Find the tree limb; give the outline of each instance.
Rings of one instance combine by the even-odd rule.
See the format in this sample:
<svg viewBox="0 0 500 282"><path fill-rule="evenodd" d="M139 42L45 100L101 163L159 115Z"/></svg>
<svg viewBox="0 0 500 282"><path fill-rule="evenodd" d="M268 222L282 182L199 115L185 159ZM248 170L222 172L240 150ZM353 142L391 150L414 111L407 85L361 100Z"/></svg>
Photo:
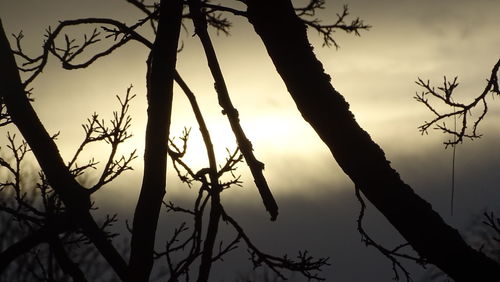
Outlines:
<svg viewBox="0 0 500 282"><path fill-rule="evenodd" d="M223 108L223 113L227 115L230 125L235 136L239 147L250 169L257 187L266 209L271 215L271 220L275 220L278 214L278 206L263 174L264 164L256 159L253 153L253 148L251 143L244 133L239 121L239 113L233 105L230 98L228 91L214 48L207 30L207 25L205 17L201 13L201 3L197 0L189 0L190 11L193 16L196 34L198 35L204 48L209 67L215 82L215 89L217 93L220 106Z"/></svg>
<svg viewBox="0 0 500 282"><path fill-rule="evenodd" d="M75 180L64 163L52 138L46 131L30 103L22 84L12 52L0 21L0 72L4 75L0 76L0 83L3 87L0 95L4 100L12 120L26 140L52 186L61 198L69 212L88 237L96 246L120 277L124 278L127 268L124 261L99 228L90 214L89 210L91 206L89 193L81 186Z"/></svg>
<svg viewBox="0 0 500 282"><path fill-rule="evenodd" d="M467 245L458 232L447 224L443 220L432 208L430 204L415 194L411 187L402 181L398 173L392 168L383 151L359 125L350 111L349 106L342 95L334 89L330 82L330 77L325 73L322 65L315 56L308 40L304 23L298 18L290 1L286 0L269 1L261 0L249 0L247 12L250 22L264 43L268 53L303 117L314 129L329 149L340 166L370 202L378 209L412 246L422 258L436 265L457 281L491 281L492 277L500 278L500 266L494 261Z"/></svg>
<svg viewBox="0 0 500 282"><path fill-rule="evenodd" d="M142 185L134 216L131 246L130 265L127 281L139 282L148 281L153 263L153 254L158 217L165 192L166 182L166 162L172 103L173 91L173 81L175 69L178 42L183 5L181 0L170 1L162 0L160 4L160 16L157 35L147 62L148 66L147 81L148 119L146 130L146 134L144 158L144 172Z"/></svg>

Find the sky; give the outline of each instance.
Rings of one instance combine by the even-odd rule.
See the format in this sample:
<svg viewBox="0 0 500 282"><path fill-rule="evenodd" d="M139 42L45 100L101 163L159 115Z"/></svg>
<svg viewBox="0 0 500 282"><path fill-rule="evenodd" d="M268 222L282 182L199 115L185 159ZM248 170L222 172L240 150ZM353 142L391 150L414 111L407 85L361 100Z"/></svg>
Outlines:
<svg viewBox="0 0 500 282"><path fill-rule="evenodd" d="M334 21L343 4L348 4L353 17L359 17L373 27L359 37L338 32L335 37L340 46L338 50L321 46L321 37L313 30L308 33L316 54L332 78L332 85L347 99L358 122L384 150L389 160L405 181L453 226L464 232L473 216L485 209L496 210L499 196L500 153L494 149L500 139L496 124L500 114L497 100L489 98L489 112L480 129L484 137L473 142L467 141L457 147L455 201L454 216L450 215L451 152L441 143L449 138L435 130L423 136L416 128L433 115L412 98L422 90L414 83L419 77L439 86L445 76L459 78L458 98L468 101L483 90L492 68L500 55L499 20L500 2L495 0L393 1L388 0L374 1L361 0L341 2L327 0L326 8L317 14L326 23ZM240 165L244 187L223 194L223 201L229 211L237 217L264 249L280 253L308 249L314 255L331 257L331 265L323 273L328 281L392 281L391 264L374 250L363 245L355 228L359 205L356 201L352 184L335 162L326 147L300 115L268 57L262 43L246 19L230 17L233 22L230 36L213 34L214 43L233 103L239 111L243 127L253 144L257 158L266 164L265 174L280 206L280 216L277 222L269 222L247 169ZM52 56L43 74L32 84L36 111L50 133L61 131L57 143L63 157L68 160L83 138L82 124L94 111L108 118L118 105L114 95L123 95L130 84L137 95L131 106L133 138L122 148L124 154L137 148L139 157L133 164L134 169L95 195L96 202L107 212L119 212L122 220L130 219L140 186L146 110L145 89L146 49L138 43L131 43L84 70L65 71ZM54 28L60 20L88 17L109 17L131 24L143 15L124 1L0 0L0 17L7 34L22 32L25 36L23 47L29 54L39 55L45 28L50 25ZM178 55L177 69L196 94L212 134L219 162L224 161L226 148L235 149L226 118L221 113L198 38L193 36L191 24L186 21L186 30L180 31L184 49ZM199 134L186 99L176 87L171 136L179 136L185 126L193 128L186 159L196 168L206 166ZM377 239L393 247L403 241L396 232L373 207L369 205L365 228ZM246 252L242 249L229 270L220 263L212 281L229 281L234 273L249 271L244 258ZM169 170L167 200L185 202L192 193ZM160 234L168 234L170 225L179 220L165 215L160 222ZM107 147L95 146L83 158L105 156ZM417 281L423 270L410 266ZM71 30L78 39L82 30Z"/></svg>

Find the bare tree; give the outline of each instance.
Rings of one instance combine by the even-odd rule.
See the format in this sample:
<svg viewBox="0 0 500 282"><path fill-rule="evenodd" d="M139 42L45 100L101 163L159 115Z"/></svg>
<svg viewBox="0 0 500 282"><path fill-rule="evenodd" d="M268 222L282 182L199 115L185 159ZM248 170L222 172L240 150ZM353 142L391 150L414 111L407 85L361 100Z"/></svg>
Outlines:
<svg viewBox="0 0 500 282"><path fill-rule="evenodd" d="M154 259L166 258L169 281L178 281L182 275L189 281L192 267L199 263L198 281L207 281L213 263L232 250L242 241L248 248L254 267L267 266L278 276L284 278L283 269L299 272L309 279L322 280L318 273L327 263L327 258L314 259L307 251L300 252L296 260L287 256L279 257L265 253L255 246L235 219L225 211L220 201L220 193L231 186L240 184L238 176L228 182L220 182L225 173L233 173L236 165L244 158L250 167L266 208L275 220L278 208L262 173L263 165L253 156L251 144L239 124L238 112L231 103L208 33L202 31L208 24L224 32L229 26L224 18L213 14L229 8L196 1L190 2L190 13L183 14L183 1L162 1L158 4L147 5L142 1L129 1L147 15L131 27L112 19L92 18L62 21L54 30L48 28L42 54L34 57L22 51L22 32L15 36L15 47L11 50L4 31L1 38L0 59L2 66L1 119L2 125L13 123L27 141L16 147L14 137L8 137L15 165L3 159L0 164L10 172L14 180L3 183L2 190L8 191L7 197L12 196L12 203L2 203L2 211L18 221L20 226L29 229L24 238L17 232L13 234L15 242L3 249L0 255L0 270L4 270L17 258L26 255L35 260L41 273L32 273L36 279L53 281L56 277L70 277L76 281L86 281L89 274L81 269L86 265L103 267L101 263L83 255L83 261L75 261L70 247L75 244L92 244L122 281L149 281ZM90 212L94 208L91 203L92 194L130 168L136 152L116 159L117 147L131 136L127 133L131 120L127 113L132 96L129 88L125 97L119 99L121 109L114 113L109 129L95 113L84 126L85 138L70 161L64 164L54 141L56 137L48 134L31 106L28 87L43 70L50 54L60 60L65 69L85 68L97 60L110 54L130 41L138 41L151 50L147 62L148 70L146 75L148 108L143 182L131 229L131 243L129 264L110 240L116 235L106 231L116 220L116 216L107 217L102 224L97 224ZM224 165L218 168L209 134L194 95L175 69L179 32L182 18L190 18L194 21L206 50L210 69L219 88L219 101L234 131L239 147L235 152L230 154ZM186 150L188 133L183 136L184 144L181 150L172 142L168 142L173 85L175 79L189 99L203 135L209 161L208 168L195 172L182 159ZM199 182L199 193L192 210L179 207L172 203L164 203L167 152L182 180L189 184ZM173 237L167 241L167 248L164 252L154 250L155 234L162 203L169 211L184 212L193 216L193 230L178 246L178 242L187 230L184 225L174 230ZM111 145L111 152L96 183L92 184L77 181L90 168L96 168L97 162L92 159L86 165L78 165L77 159L88 143L103 141ZM77 62L89 47L102 41L101 32L96 29L79 43L64 33L64 43L60 46L57 40L67 27L90 24L101 25L109 44L104 51L95 53L83 62ZM26 188L22 184L21 162L27 152L33 152L42 170L38 183ZM235 239L224 247L221 241L218 252L215 248L220 218L234 227ZM149 22L156 35L153 43L140 35L136 29ZM208 225L204 236L202 219L208 202L210 202ZM172 254L184 251L187 245L191 247L180 260L174 261ZM18 71L28 73L27 78L22 82ZM25 190L39 192L29 197L23 194ZM18 69L13 55L17 56L21 63ZM38 247L46 242L49 250ZM93 258L97 253L91 252Z"/></svg>
<svg viewBox="0 0 500 282"><path fill-rule="evenodd" d="M356 34L370 27L357 18L347 24L348 10L346 5L333 24L324 24L315 17L315 12L325 6L325 0L312 0L304 7L295 8L289 0L266 1L262 0L236 0L226 5L214 4L206 0L171 1L149 4L140 0L127 0L146 15L131 26L106 17L61 21L54 30L48 30L41 55L33 57L22 51L22 33L15 37L15 48L11 49L3 32L0 45L1 86L0 124L15 123L38 161L58 207L65 207L55 220L40 225L0 254L0 266L4 268L15 258L29 251L42 242L50 241L54 250L61 250L60 241L56 240L63 233L80 234L97 248L122 281L149 281L154 258L165 258L169 281L189 280L194 266L198 264L197 281L207 281L213 263L232 250L242 241L249 250L254 267L265 265L283 279L282 269L297 271L307 278L321 280L318 271L328 262L325 258L314 259L305 250L294 260L267 254L254 245L237 221L225 211L219 195L230 186L240 184L237 175L228 182L221 181L221 175L234 172L237 163L244 160L249 167L265 207L273 221L278 215L278 206L262 173L263 164L254 157L252 146L239 124L239 113L232 103L207 27L227 34L231 24L223 15L230 14L247 18L263 41L269 55L303 117L317 132L341 167L355 184L355 192L362 206L357 225L364 242L375 247L391 261L396 278L403 272L408 281L411 277L398 259L403 258L417 262L434 264L457 281L488 280L500 276L500 265L466 244L457 231L446 224L439 215L404 182L390 165L382 150L356 122L345 99L330 85L330 78L314 55L306 33L306 26L314 29L322 36L325 46L339 47L332 34L338 30ZM49 55L58 58L65 69L85 68L131 41L136 41L151 50L147 62L148 124L146 130L146 145L143 182L131 229L132 238L129 264L110 242L110 236L103 227L97 224L90 213L92 192L99 188L87 187L77 182L76 175L87 168L76 166L76 156L69 166L60 157L52 137L48 134L31 106L27 91L28 87L44 69ZM214 82L219 103L234 133L239 149L230 153L222 167L217 167L211 139L194 95L175 68L179 34L183 18L193 21L196 33L201 41ZM188 97L201 130L209 162L206 168L196 171L182 160L187 148L188 130L181 138L183 144L168 142L174 80ZM409 242L390 249L375 243L363 228L362 219L366 208L362 193ZM172 158L174 168L185 183L200 186L192 208L181 207L173 203L164 203L167 153ZM176 228L163 251L154 251L155 234L162 204L170 211L192 215L193 225L190 229L184 224ZM98 184L102 186L127 169L134 155L115 161L114 154ZM64 44L57 43L65 28L80 25L100 25L80 43L64 34ZM76 281L84 280L77 264L71 263L62 256L54 255L60 267ZM235 236L233 240L216 248L218 230L221 219L233 228ZM97 119L91 118L85 132L108 133ZM104 50L90 55L88 59L81 59L83 53L96 43L104 43ZM148 23L155 34L154 43L141 35L138 30ZM21 80L13 54L21 61L19 70L30 74L25 80ZM126 139L125 127L120 127L110 135ZM401 250L408 246L413 247L420 257L411 256ZM202 231L204 211L209 213L206 234ZM232 7L231 3L246 4L247 11ZM23 196L16 196L18 206L25 206ZM13 153L24 151L23 147L17 147L12 143ZM120 106L128 105L128 94ZM489 81L497 81L495 71ZM493 82L491 88L498 90L498 84ZM14 180L20 171L13 169ZM422 82L422 86L432 90L429 85ZM13 167L5 161L3 167ZM22 214L14 210L11 215ZM444 100L451 101L446 93ZM86 167L94 166L92 160ZM115 219L109 218L108 225ZM107 137L101 137L112 144Z"/></svg>

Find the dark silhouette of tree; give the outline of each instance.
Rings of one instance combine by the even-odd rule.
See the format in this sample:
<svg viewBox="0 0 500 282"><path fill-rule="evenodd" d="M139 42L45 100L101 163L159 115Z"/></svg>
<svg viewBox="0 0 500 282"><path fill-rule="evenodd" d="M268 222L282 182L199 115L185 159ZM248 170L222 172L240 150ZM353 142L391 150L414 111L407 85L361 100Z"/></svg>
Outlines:
<svg viewBox="0 0 500 282"><path fill-rule="evenodd" d="M134 216L133 225L130 262L128 276L128 281L147 281L153 265L153 253L158 219L163 198L165 194L166 182L166 161L170 122L173 92L173 81L175 70L177 48L181 22L183 4L181 0L175 1L160 1L159 17L156 35L147 63L147 83L148 117L147 121L144 160L144 172L142 185Z"/></svg>
<svg viewBox="0 0 500 282"><path fill-rule="evenodd" d="M0 210L2 214L1 218L5 222L2 243L11 242L2 247L0 259L0 272L2 281L28 281L61 277L72 277L77 281L86 281L85 276L97 282L99 277L103 281L111 281L107 275L101 276L105 265L93 248L89 247L90 239L75 222L68 209L56 193L42 170L36 175L29 175L34 168L26 168L26 157L31 147L24 141L19 142L15 135L7 134L8 150L1 153L0 166L9 174L2 180L0 193L1 199ZM109 126L94 113L83 126L85 132L84 139L68 163L68 171L80 183L86 183L86 172L90 169L96 169L97 162L92 159L84 165L79 165L77 160L81 153L92 143L104 141L112 148L100 176L87 190L90 195L97 191L124 172L131 169L129 164L136 158L135 151L127 156L116 157L118 147L131 136L127 131L132 121L128 114L129 102L134 96L130 94L130 87L124 98L119 98L120 109L115 112ZM98 223L99 232L108 241L118 235L109 230L117 220L116 215L111 215ZM79 263L93 260L96 265ZM54 266L56 261L60 268Z"/></svg>
<svg viewBox="0 0 500 282"><path fill-rule="evenodd" d="M419 77L416 84L424 89L414 97L416 101L423 104L435 117L430 121L425 121L419 128L422 134L428 134L429 129L438 130L452 137L448 140L444 142L445 147L453 146L453 163L452 167L454 168L455 147L466 139L473 140L480 138L483 135L478 132L478 128L480 124L484 119L489 109L487 100L489 93L493 96L500 95L500 90L498 80L498 74L500 66L500 60L498 60L492 69L490 77L486 81L486 86L480 93L469 102L461 102L454 99L455 92L459 85L457 76L451 81L445 76L442 86L436 87L432 86L429 80L425 81ZM472 220L472 224L465 233L465 239L473 246L497 262L500 262L500 220L491 212L484 211L481 216L477 216ZM443 272L436 268L431 268L426 274L421 281L450 281L448 276ZM453 199L454 179L452 180L451 208L453 213ZM437 109L444 104L444 109ZM454 177L454 171L452 171L452 178Z"/></svg>
<svg viewBox="0 0 500 282"><path fill-rule="evenodd" d="M239 124L240 115L232 103L207 27L228 34L231 24L224 14L246 17L264 43L269 55L303 117L314 129L329 148L339 165L355 184L355 192L361 204L358 227L364 242L375 247L392 262L396 278L401 270L409 281L409 274L400 262L401 258L435 265L456 281L488 281L500 276L500 266L494 261L465 243L457 231L446 224L427 202L414 193L391 166L383 151L356 122L343 96L334 89L320 62L316 59L306 33L306 26L314 29L322 36L325 46L339 47L333 35L337 29L356 34L370 27L357 18L346 24L349 13L346 5L333 24L324 24L315 17L315 11L324 7L325 0L312 0L304 7L294 8L290 0L234 0L247 6L247 12L228 5L213 4L207 0L163 1L150 5L141 0L126 0L144 13L144 17L131 26L109 18L90 18L61 21L54 30L48 29L41 56L31 57L22 50L22 33L15 36L15 46L12 51L3 30L0 36L1 103L0 125L14 123L27 142L18 146L11 137L11 150L17 164L30 149L43 171L38 197L42 203L41 209L21 192L20 167L3 160L1 165L11 171L14 181L1 186L13 188L13 209L3 203L1 211L11 215L29 232L5 248L0 255L0 272L17 258L29 253L42 243L49 244L48 261L38 263L42 269L54 269L52 262L56 261L61 272L77 281L86 281L81 265L89 262L74 262L68 252L69 246L75 240L93 245L122 281L149 281L154 259L165 258L168 281L190 280L193 267L198 266L197 281L208 281L212 264L241 243L247 246L254 267L265 265L281 278L285 278L281 270L295 271L310 279L322 280L318 273L327 262L324 258L315 259L306 251L300 252L295 260L267 254L254 245L237 221L225 211L219 196L226 189L240 182L236 175L228 182L221 181L222 174L233 173L238 163L244 160L249 167L265 207L273 221L278 215L278 206L262 173L263 164L254 157L252 146ZM111 217L98 225L90 212L92 208L91 194L129 168L136 154L116 159L116 147L128 138L127 128L130 122L126 110L132 97L129 93L120 101L121 107L108 129L96 116L89 119L85 129L86 137L80 148L93 141L106 141L114 148L97 183L89 187L76 180L86 169L96 166L94 160L83 166L76 165L79 149L70 163L66 164L59 154L53 137L48 134L32 107L28 87L44 69L49 56L55 56L66 70L84 68L132 41L137 41L150 50L146 74L148 109L143 181L131 229L131 243L129 263L111 242L112 235L106 230L117 218ZM215 85L218 101L231 126L239 148L229 155L222 167L217 167L211 139L194 95L175 68L180 26L183 19L191 20L202 44ZM168 140L174 80L188 97L202 134L209 162L207 168L196 171L182 160L187 148L188 129L181 138L183 145ZM363 230L362 221L366 207L362 194L380 211L408 242L390 250L378 244ZM166 191L166 154L172 158L174 168L183 182L199 185L198 196L190 209L162 201ZM164 251L154 250L155 234L162 204L169 211L191 215L193 224L189 229L185 223L174 229L173 236L168 240ZM63 33L66 28L81 25L100 25L80 43ZM236 234L233 240L216 248L220 220L227 222ZM148 24L156 35L152 43L137 30ZM83 60L82 54L99 42L106 46ZM409 245L420 255L415 257L401 251ZM52 271L42 271L43 279L51 280ZM207 230L203 232L205 211L208 215ZM22 82L18 71L27 72L27 78ZM64 35L64 44L56 41ZM21 63L16 65L14 54ZM498 82L491 87L498 90Z"/></svg>
<svg viewBox="0 0 500 282"><path fill-rule="evenodd" d="M235 165L244 158L251 169L265 206L274 221L278 213L278 208L262 173L263 165L253 156L251 144L241 128L237 111L231 103L217 59L206 30L207 24L225 32L229 26L225 19L213 14L227 8L191 0L188 14L182 14L184 2L180 1L162 1L158 4L147 5L142 1L129 1L147 15L132 27L111 19L93 18L62 21L54 30L48 29L41 56L31 57L22 50L22 32L15 36L15 48L11 49L3 31L1 36L0 59L2 66L1 125L13 123L27 141L16 148L13 137L9 137L16 166L3 159L1 165L9 171L15 181L3 183L2 189L16 193L1 195L12 200L12 204L2 203L2 211L18 221L20 227L28 230L25 235L16 232L11 235L14 239L12 244L5 247L0 255L0 272L23 255L35 261L40 271L30 273L34 279L43 280L66 279L70 277L76 281L87 281L89 273L83 271L82 265L103 267L101 263L79 253L80 261L75 261L70 246L84 243L94 245L121 281L149 281L154 259L167 258L168 281L177 281L183 276L189 281L192 266L199 264L198 281L207 281L213 263L232 250L242 241L248 248L254 268L265 265L283 280L282 268L298 272L310 279L322 280L317 273L327 262L326 258L314 259L306 251L300 252L296 259L269 255L255 246L235 219L226 213L220 201L220 193L231 186L240 184L238 176L228 182L221 182L222 175L235 171ZM126 114L132 97L128 88L126 98L118 98L122 109L115 113L109 129L95 113L84 126L85 138L68 165L63 162L52 136L47 133L32 107L28 87L43 70L50 54L59 59L65 69L85 68L97 60L109 54L132 40L138 41L151 50L147 63L147 85L148 117L143 182L132 225L129 264L110 241L115 235L106 230L117 220L115 216L107 217L102 224L97 224L90 212L94 208L91 201L92 194L130 168L129 163L135 158L135 153L115 159L118 146L131 136L127 131L132 119ZM239 147L237 151L229 155L224 165L218 169L209 133L194 96L175 69L179 32L182 18L192 18L205 47L209 64L219 89L219 101L233 128ZM174 79L189 98L203 136L210 166L195 173L182 159L186 148L188 132L181 139L185 142L182 149L168 141ZM189 184L200 182L199 193L192 210L164 202L167 152L182 180ZM183 225L176 229L164 252L154 251L154 244L158 218L162 204L170 211L189 213L193 218L193 233L181 239L188 229ZM76 180L90 168L96 168L97 162L93 160L82 166L77 165L79 155L89 143L104 141L113 147L97 183L90 185ZM86 24L104 25L101 29L111 41L111 45L82 62L76 62L88 47L102 41L101 33L96 29L79 44L64 33L64 43L61 47L56 40L62 36L64 28ZM28 151L33 153L43 171L35 188L21 185L21 162ZM221 241L218 252L215 247L220 218L232 226L236 235L235 239L224 247ZM134 30L149 22L156 35L153 43ZM203 215L210 201L207 231L203 232ZM183 258L174 262L172 255L182 252L190 245ZM26 197L25 190L38 191L36 195ZM22 82L19 71L27 73L27 78ZM18 68L13 55L23 62ZM48 249L41 248L40 244L48 244ZM91 252L94 258L97 253Z"/></svg>
<svg viewBox="0 0 500 282"><path fill-rule="evenodd" d="M66 229L71 228L76 221L83 233L95 245L117 273L124 279L126 275L127 266L124 260L108 240L105 234L97 224L90 213L91 204L89 191L80 185L62 159L52 137L47 133L32 107L20 78L14 58L4 32L2 32L0 40L0 60L3 72L1 83L3 88L1 94L9 115L13 122L25 138L49 182L68 212L51 220L35 231L39 234L26 237L23 241L7 249L2 256L0 269L4 269L12 258L25 252L43 241L48 239L51 235L59 233Z"/></svg>
<svg viewBox="0 0 500 282"><path fill-rule="evenodd" d="M458 232L444 222L442 218L432 209L431 205L421 198L405 183L401 179L398 173L392 168L383 151L357 123L342 95L334 89L330 82L330 78L324 71L321 63L316 59L306 35L306 27L297 15L289 0L280 0L271 2L262 0L249 0L247 14L249 20L262 40L272 61L305 120L310 124L329 148L339 165L355 184L356 194L362 205L361 218L364 208L360 192L377 208L402 235L421 257L414 259L418 262L428 262L434 264L457 281L488 281L500 277L500 266L494 261L467 245ZM393 261L395 267L402 269L408 279L408 273L397 263L400 247L389 250L374 245ZM367 243L373 245L372 241L362 232Z"/></svg>

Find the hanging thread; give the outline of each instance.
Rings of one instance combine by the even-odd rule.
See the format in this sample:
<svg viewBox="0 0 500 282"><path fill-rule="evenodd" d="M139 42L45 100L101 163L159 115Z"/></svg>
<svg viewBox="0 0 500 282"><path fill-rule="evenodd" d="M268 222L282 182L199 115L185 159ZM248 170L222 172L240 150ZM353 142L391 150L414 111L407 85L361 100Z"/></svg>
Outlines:
<svg viewBox="0 0 500 282"><path fill-rule="evenodd" d="M452 170L451 175L452 173L451 180L451 201L450 206L451 216L453 216L454 206L454 202L455 182L455 170L456 150L457 143L456 142L457 138L456 134L454 134L453 150L452 155ZM454 133L457 133L456 132L457 122L456 115L454 115ZM453 107L453 112L455 112L455 107Z"/></svg>

